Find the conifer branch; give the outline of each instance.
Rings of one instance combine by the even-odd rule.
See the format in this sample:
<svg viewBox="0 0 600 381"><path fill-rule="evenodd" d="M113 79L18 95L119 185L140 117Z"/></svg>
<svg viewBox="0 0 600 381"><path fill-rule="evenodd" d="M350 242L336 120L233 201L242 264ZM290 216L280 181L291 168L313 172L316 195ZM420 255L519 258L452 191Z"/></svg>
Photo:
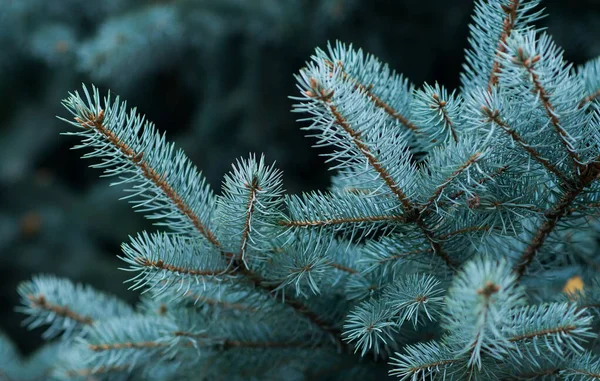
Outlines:
<svg viewBox="0 0 600 381"><path fill-rule="evenodd" d="M350 137L353 143L366 158L371 167L378 173L388 187L401 203L407 215L413 215L418 214L418 211L408 197L398 185L387 170L378 160L368 147L362 140L359 132L355 131L333 103L331 99L333 95L333 90L326 90L322 88L315 78L311 78L310 81L311 90L306 93L307 96L317 99L324 103L334 117L335 123L343 129ZM435 239L433 234L425 225L422 218L417 218L414 222L422 232L433 248L435 254L441 257L450 268L455 268L453 261L448 254L444 252L441 246Z"/></svg>
<svg viewBox="0 0 600 381"><path fill-rule="evenodd" d="M382 258L377 261L378 264L383 264L383 263L411 256L412 255L426 253L432 253L434 249L424 249L420 250L416 250L392 255L388 257Z"/></svg>
<svg viewBox="0 0 600 381"><path fill-rule="evenodd" d="M516 143L524 150L535 160L544 166L549 171L556 175L562 182L567 183L570 181L567 176L563 173L545 158L522 138L514 129L507 125L507 123L500 118L499 110L493 110L493 111L486 106L482 106L481 109L487 116L489 122L492 122L499 126L502 130L508 134L512 140Z"/></svg>
<svg viewBox="0 0 600 381"><path fill-rule="evenodd" d="M513 63L522 66L528 74L533 86L532 92L537 95L538 95L544 109L558 135L559 139L577 168L583 169L583 161L579 156L572 145L569 141L570 138L568 134L562 126L558 118L554 107L550 101L550 95L542 84L539 76L535 70L534 65L540 61L541 57L539 54L532 57L526 57L522 48L520 46L517 50L517 56L512 59Z"/></svg>
<svg viewBox="0 0 600 381"><path fill-rule="evenodd" d="M412 379L413 378L418 375L425 372L430 371L433 369L438 369L450 365L457 363L460 360L454 359L445 359L447 360L442 360L424 363L418 365L405 370L403 374L409 375L413 375ZM392 371L390 374L394 374Z"/></svg>
<svg viewBox="0 0 600 381"><path fill-rule="evenodd" d="M169 343L165 342L149 341L144 341L140 342L128 342L105 344L88 344L88 348L92 351L97 352L101 352L114 350L129 349L151 349L163 347L168 347Z"/></svg>
<svg viewBox="0 0 600 381"><path fill-rule="evenodd" d="M247 205L246 207L247 213L242 233L240 249L238 255L238 260L243 260L246 249L248 242L250 230L250 224L256 201L256 193L258 189L258 180L256 176L254 176L250 184L246 184L249 189L249 195Z"/></svg>
<svg viewBox="0 0 600 381"><path fill-rule="evenodd" d="M482 186L485 182L492 180L494 178L499 176L508 171L509 167L509 166L505 165L497 169L493 173L488 176L482 178L475 183ZM448 196L450 200L455 200L465 194L465 190L460 190Z"/></svg>
<svg viewBox="0 0 600 381"><path fill-rule="evenodd" d="M228 309L244 311L257 312L257 308L252 307L239 303L235 303L227 302L220 300L206 297L199 295L193 293L188 291L184 296L193 299L197 302L200 302L210 306L219 306Z"/></svg>
<svg viewBox="0 0 600 381"><path fill-rule="evenodd" d="M481 152L477 152L470 157L451 174L443 183L438 186L431 197L427 200L426 204L422 207L422 211L429 209L436 201L440 196L445 189L447 185L451 183L455 179L459 176L473 164L477 162L481 155Z"/></svg>
<svg viewBox="0 0 600 381"><path fill-rule="evenodd" d="M396 353L389 363L394 367L389 372L390 375L394 375L404 380L420 380L431 379L441 373L442 377L446 376L446 371L454 365L460 362L449 348L434 341L407 345L402 353Z"/></svg>
<svg viewBox="0 0 600 381"><path fill-rule="evenodd" d="M600 99L600 89L597 90L597 91L583 98L580 102L578 106L578 108L582 108L584 106L588 103L592 102L597 99Z"/></svg>
<svg viewBox="0 0 600 381"><path fill-rule="evenodd" d="M326 264L329 266L338 270L352 274L356 274L360 272L359 271L353 268L332 261L328 261ZM274 248L271 250L280 254L284 253L286 251L282 248Z"/></svg>
<svg viewBox="0 0 600 381"><path fill-rule="evenodd" d="M451 132L451 135L455 143L458 143L458 137L456 132L455 125L449 115L448 111L446 107L447 102L440 99L439 95L434 93L432 97L436 105L438 110L442 113L442 115L444 122L449 128Z"/></svg>
<svg viewBox="0 0 600 381"><path fill-rule="evenodd" d="M511 0L510 4L506 6L502 6L502 9L506 16L503 22L502 29L496 50L496 54L488 82L488 93L493 86L497 85L498 81L498 75L501 71L502 68L499 59L502 54L506 52L506 41L510 36L514 28L517 17L517 11L520 4L520 0Z"/></svg>
<svg viewBox="0 0 600 381"><path fill-rule="evenodd" d="M74 369L70 369L64 372L68 377L88 377L101 375L114 372L123 372L127 371L130 367L127 363L126 365L104 366L89 368Z"/></svg>
<svg viewBox="0 0 600 381"><path fill-rule="evenodd" d="M406 218L401 215L377 215L375 216L353 217L344 217L331 219L317 220L281 220L278 224L288 227L313 227L346 224L361 224L367 222L405 222Z"/></svg>
<svg viewBox="0 0 600 381"><path fill-rule="evenodd" d="M85 119L79 117L75 117L75 121L79 123L83 128L92 129L100 134L136 166L140 169L144 177L155 185L177 208L181 213L187 217L199 233L207 239L211 244L220 249L221 244L211 230L207 228L189 206L166 180L166 174L158 174L155 169L144 160L144 152L137 152L126 144L112 131L104 124L104 110L100 109L97 114L81 112Z"/></svg>
<svg viewBox="0 0 600 381"><path fill-rule="evenodd" d="M554 255L563 248L589 265L594 218L599 204L595 180L600 179L598 89L599 60L574 73L552 41L528 25L542 16L534 9L542 0L477 0L459 94L436 84L418 89L373 57L339 43L316 53L298 75L299 104L295 105L317 147L333 148L324 154L336 173L329 192L285 196L280 172L256 158L238 161L223 183L223 194L215 195L191 161L141 116L108 96L102 104L97 88L81 97L76 92L62 103L75 118L68 121L78 131L67 133L82 138L77 148L92 148L84 157L100 159L92 165L125 186L132 207L169 230L163 234L142 233L123 246L123 259L134 274L132 287L151 291L138 309L89 289L50 278L25 282L19 289L29 328L50 325L44 336L61 335L66 346L80 342L57 362L62 377L95 378L112 371L151 373L154 378L220 376L237 373L238 378L302 377L341 362L341 378L362 378L361 369L340 356L373 353L376 364L381 353L399 379L467 378L492 379L514 374L571 378L594 378L600 367L593 338L599 284L586 280L585 291L564 296L565 303L529 304L543 285L539 279L518 284L539 254L550 272L565 263ZM0 336L0 353L17 360L16 352ZM405 322L413 323L414 335L404 336ZM462 259L475 254L476 259L457 269ZM504 147L488 145L495 136ZM445 278L443 282L428 274L435 271ZM403 354L391 352L403 345Z"/></svg>
<svg viewBox="0 0 600 381"><path fill-rule="evenodd" d="M592 203L588 203L577 206L578 207L573 207L569 209L567 214L571 214L577 212L591 212L590 209L593 209L600 208L600 202L590 202Z"/></svg>
<svg viewBox="0 0 600 381"><path fill-rule="evenodd" d="M521 255L520 259L515 268L515 272L517 273L519 280L524 274L526 269L532 262L539 249L543 246L547 238L552 232L560 220L567 212L571 205L577 197L583 190L583 185L575 189L567 192L560 201L553 209L549 210L544 214L546 219L544 223L539 227L533 239Z"/></svg>
<svg viewBox="0 0 600 381"><path fill-rule="evenodd" d="M322 93L322 99L327 105L336 122L351 138L353 142L363 154L371 166L381 177L389 188L397 197L402 204L406 212L411 211L414 207L407 196L393 179L387 170L378 160L361 138L361 134L353 129L345 118L341 114L336 107L331 101L330 96L323 96L328 93ZM316 81L312 91L318 92Z"/></svg>
<svg viewBox="0 0 600 381"><path fill-rule="evenodd" d="M150 267L175 273L194 276L215 276L228 274L227 273L232 270L226 269L195 269L184 267L166 263L162 260L153 261L146 258L139 257L134 260L141 266L146 267Z"/></svg>
<svg viewBox="0 0 600 381"><path fill-rule="evenodd" d="M177 208L181 213L187 217L202 236L219 251L223 257L230 260L234 257L232 253L224 252L222 244L211 230L202 223L200 219L183 199L166 180L167 173L160 175L144 159L144 152L137 152L126 144L112 131L104 124L105 116L104 111L98 107L98 111L95 113L82 107L80 103L74 103L73 107L76 113L75 122L85 129L92 129L102 136L134 165L141 170L143 176L163 192L166 196ZM284 302L312 321L326 332L336 334L319 319L316 314L309 310L298 301L287 297ZM260 275L253 273L249 269L238 266L234 266L231 274L241 273L252 281L261 279ZM155 265L161 265L166 270L184 270L182 274L194 276L197 271L190 269L171 267L157 261ZM264 282L260 281L256 285L266 291L274 298L273 292L277 288L266 286Z"/></svg>
<svg viewBox="0 0 600 381"><path fill-rule="evenodd" d="M350 274L357 274L360 272L359 271L355 269L338 263L332 262L328 262L327 265L341 271L346 272Z"/></svg>
<svg viewBox="0 0 600 381"><path fill-rule="evenodd" d="M285 303L322 330L332 335L340 347L343 348L346 346L341 339L341 331L337 328L333 327L317 314L312 311L299 301L290 297L286 296ZM274 297L275 291L279 288L279 284L270 284L263 278L259 274L255 273L244 267L239 267L239 272L243 274L253 283Z"/></svg>
<svg viewBox="0 0 600 381"><path fill-rule="evenodd" d="M490 229L490 226L483 225L485 226L471 226L463 228L462 228L458 230L443 234L437 237L438 239L443 240L449 238L453 236L469 233L479 231L486 231Z"/></svg>
<svg viewBox="0 0 600 381"><path fill-rule="evenodd" d="M456 264L452 258L445 252L433 233L427 227L420 217L415 223L423 233L426 239L432 247L434 254L440 257L446 264L450 269L456 269Z"/></svg>
<svg viewBox="0 0 600 381"><path fill-rule="evenodd" d="M85 325L92 325L95 321L89 316L80 315L68 307L70 306L53 304L48 301L45 296L41 295L27 295L27 298L30 302L32 308L39 308L53 313L57 315L71 320L78 323Z"/></svg>
<svg viewBox="0 0 600 381"><path fill-rule="evenodd" d="M374 103L376 107L383 109L390 117L397 120L408 129L416 133L421 133L420 129L412 122L372 92L373 84L366 85L362 84L359 80L350 76L344 69L343 63L341 61L337 61L337 66L340 68L342 79L352 82L357 90L361 91ZM334 65L331 61L327 60L325 62L332 71L334 70Z"/></svg>
<svg viewBox="0 0 600 381"><path fill-rule="evenodd" d="M523 276L527 268L532 262L535 256L559 222L570 210L572 204L581 193L597 178L600 173L600 167L595 162L587 165L585 169L580 176L575 186L570 182L563 184L570 188L556 205L544 213L545 220L539 228L528 246L521 255L520 259L514 269L519 280Z"/></svg>
<svg viewBox="0 0 600 381"><path fill-rule="evenodd" d="M129 305L114 297L95 290L91 287L73 283L68 280L45 275L35 277L31 280L20 284L18 290L22 303L18 310L28 316L25 322L30 328L47 327L43 335L47 339L52 338L60 334L63 338L69 338L80 333L84 330L92 327L102 320L116 316L126 317L133 314L133 310Z"/></svg>
<svg viewBox="0 0 600 381"><path fill-rule="evenodd" d="M569 372L567 373L572 373L580 375L591 378L592 379L600 379L600 373L589 372L584 370L578 369L573 369L570 368L565 370Z"/></svg>
<svg viewBox="0 0 600 381"><path fill-rule="evenodd" d="M321 330L332 335L335 340L342 348L346 346L341 342L341 331L331 326L322 318L298 300L290 296L286 296L283 300L283 302L301 315L306 318ZM277 298L275 292L280 286L280 284L270 284L259 274L250 270L244 265L235 267L235 272L245 276L252 284L266 292L273 298Z"/></svg>
<svg viewBox="0 0 600 381"><path fill-rule="evenodd" d="M566 335L575 330L579 327L568 325L570 326L553 327L555 328L545 329L541 330L520 335L513 336L507 339L509 341L514 342L533 339L542 337L550 335L555 335L557 334L562 335Z"/></svg>

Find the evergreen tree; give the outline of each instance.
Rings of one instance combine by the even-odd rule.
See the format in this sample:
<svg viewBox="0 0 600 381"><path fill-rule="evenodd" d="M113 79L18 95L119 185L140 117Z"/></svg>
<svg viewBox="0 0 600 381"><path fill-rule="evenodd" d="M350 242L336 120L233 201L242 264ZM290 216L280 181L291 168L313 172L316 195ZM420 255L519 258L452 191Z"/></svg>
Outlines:
<svg viewBox="0 0 600 381"><path fill-rule="evenodd" d="M451 92L437 84L416 87L368 54L340 43L318 50L297 76L299 92L294 110L318 147L330 147L324 154L335 173L328 191L284 195L282 174L262 156L240 159L223 181L222 193L216 196L196 167L142 116L108 94L103 100L95 87L71 94L63 103L73 117L63 119L74 127L85 155L128 190L125 199L160 227L162 232L141 232L122 245L123 270L132 272L131 289L144 289L144 296L136 308L84 286L50 276L40 276L21 285L22 307L30 327L46 326L45 337L57 339L25 368L57 379L226 380L379 379L387 374L404 379L490 380L537 379L591 380L600 378L597 338L600 282L589 265L595 256L600 170L600 59L575 69L564 61L560 48L532 24L541 17L538 0L477 1L459 91ZM2 361L10 360L4 374L15 379L30 377L12 354L11 345L2 339ZM585 278L585 288L567 295L556 292L574 272Z"/></svg>

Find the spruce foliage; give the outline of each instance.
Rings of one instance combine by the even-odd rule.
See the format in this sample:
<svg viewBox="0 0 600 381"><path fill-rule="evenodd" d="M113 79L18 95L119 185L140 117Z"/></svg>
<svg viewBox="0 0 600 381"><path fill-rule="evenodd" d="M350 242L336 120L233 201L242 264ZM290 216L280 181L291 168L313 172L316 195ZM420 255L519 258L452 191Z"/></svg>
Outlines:
<svg viewBox="0 0 600 381"><path fill-rule="evenodd" d="M233 380L377 379L386 373L404 380L600 379L597 342L599 281L586 265L594 262L600 169L600 71L597 59L578 69L568 64L549 36L531 24L540 18L539 0L480 0L476 4L460 91L450 91L436 83L417 88L374 57L339 42L318 50L297 76L299 92L294 98L303 128L322 150L335 173L329 190L295 195L284 195L282 174L262 156L240 159L225 178L221 194L215 194L196 167L142 116L108 94L103 100L95 87L70 94L64 102L79 145L104 173L127 187L126 201L160 226L161 232L140 232L123 245L124 270L132 272L131 288L145 291L135 310L113 298L68 281L41 275L19 288L29 327L48 326L45 336L58 337L49 372L54 379ZM576 271L585 278L585 289L567 296L559 292L561 284ZM0 350L12 353L8 343Z"/></svg>

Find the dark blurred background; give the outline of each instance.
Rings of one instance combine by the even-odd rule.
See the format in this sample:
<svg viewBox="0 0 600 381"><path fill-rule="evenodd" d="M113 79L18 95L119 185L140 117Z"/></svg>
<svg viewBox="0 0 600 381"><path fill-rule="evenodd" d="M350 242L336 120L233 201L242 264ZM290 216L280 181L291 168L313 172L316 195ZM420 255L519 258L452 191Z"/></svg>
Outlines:
<svg viewBox="0 0 600 381"><path fill-rule="evenodd" d="M68 150L78 140L58 134L71 128L55 116L68 116L59 102L84 82L121 95L183 148L219 193L222 176L239 156L263 152L283 170L286 189L291 193L327 187L329 176L310 140L304 137L290 110L293 102L287 97L296 93L294 76L316 48L338 39L363 48L408 77L416 86L437 81L451 89L457 88L473 5L472 0L101 0L0 0L0 329L11 336L25 354L40 346L39 332L30 332L20 326L22 318L13 308L18 305L17 284L39 273L50 273L87 283L135 303L137 295L127 289L125 272L118 271L120 244L137 231L154 229L119 198L123 193L78 157L84 152ZM548 0L543 3L548 16L541 23L565 50L567 59L578 65L600 54L600 0Z"/></svg>

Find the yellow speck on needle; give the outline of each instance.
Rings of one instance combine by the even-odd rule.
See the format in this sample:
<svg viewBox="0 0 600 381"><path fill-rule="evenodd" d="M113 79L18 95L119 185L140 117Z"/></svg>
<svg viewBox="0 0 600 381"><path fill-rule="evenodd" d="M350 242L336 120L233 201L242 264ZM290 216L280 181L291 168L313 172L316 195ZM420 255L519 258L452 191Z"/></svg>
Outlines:
<svg viewBox="0 0 600 381"><path fill-rule="evenodd" d="M566 295L572 296L576 295L578 293L583 293L584 283L580 276L576 275L568 279L568 280L563 288L563 293L568 294Z"/></svg>

